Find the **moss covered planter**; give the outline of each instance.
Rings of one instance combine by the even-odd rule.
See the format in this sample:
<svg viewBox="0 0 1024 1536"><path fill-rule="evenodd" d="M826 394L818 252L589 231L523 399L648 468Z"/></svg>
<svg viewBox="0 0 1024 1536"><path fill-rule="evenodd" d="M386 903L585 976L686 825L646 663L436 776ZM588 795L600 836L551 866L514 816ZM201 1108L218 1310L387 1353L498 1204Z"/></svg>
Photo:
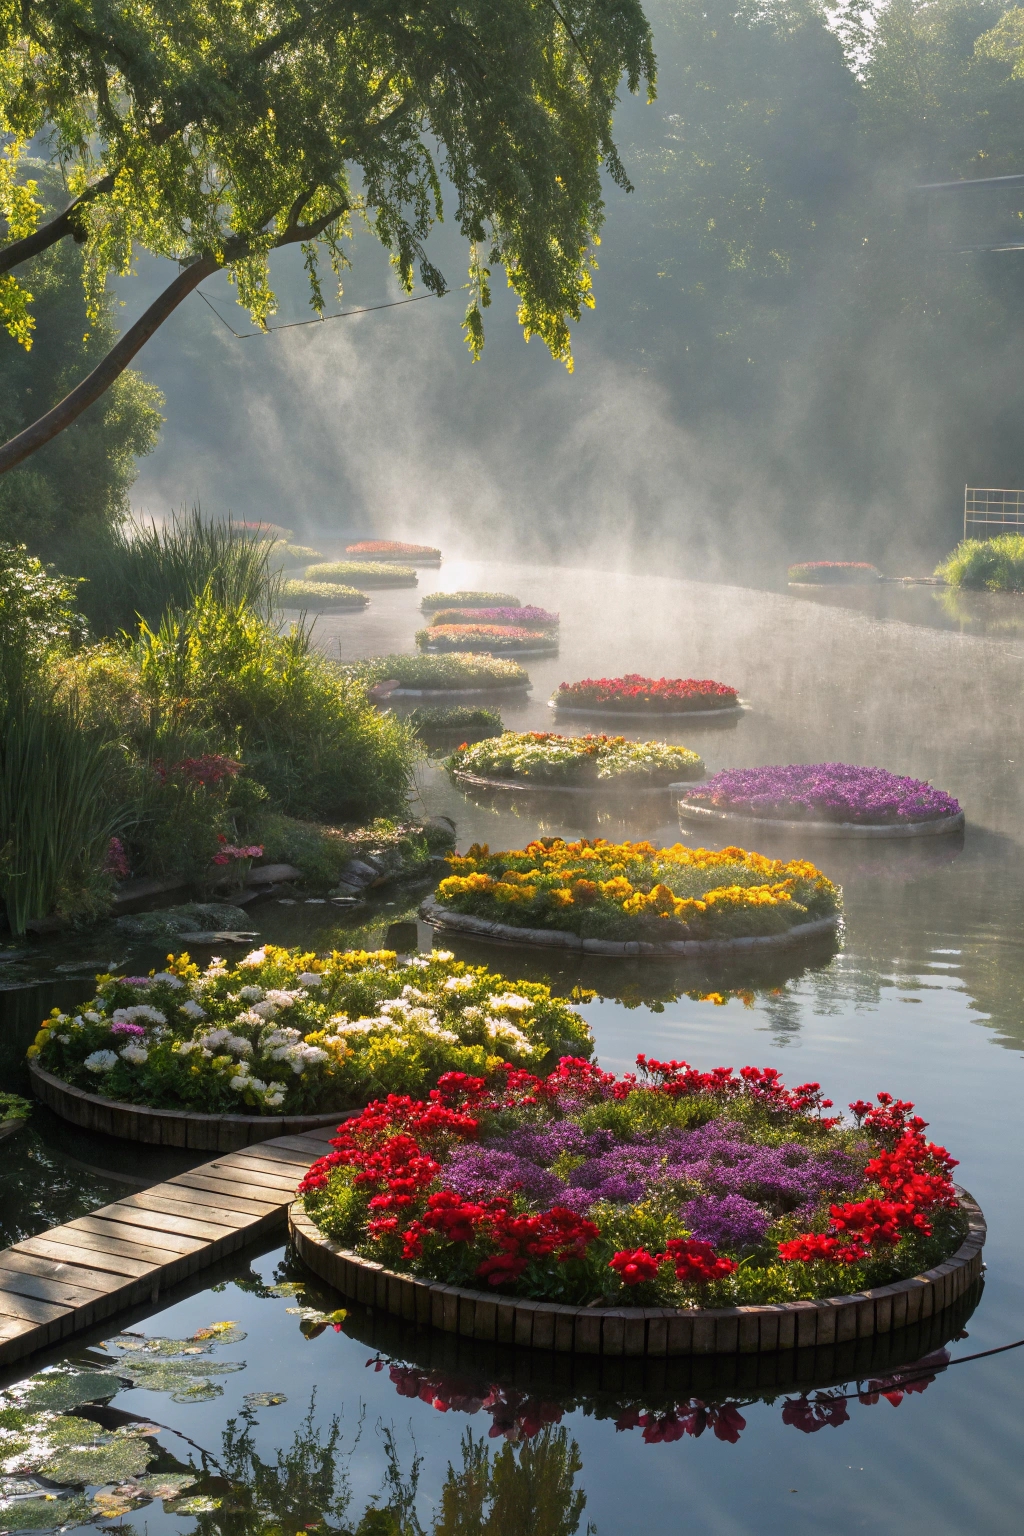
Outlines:
<svg viewBox="0 0 1024 1536"><path fill-rule="evenodd" d="M753 1354L827 1346L888 1333L938 1315L959 1300L980 1278L986 1226L981 1209L966 1191L957 1190L969 1225L968 1237L950 1259L921 1275L848 1296L778 1305L706 1309L573 1307L445 1285L392 1271L326 1240L297 1201L289 1210L289 1229L297 1254L315 1273L343 1294L418 1325L477 1340L572 1354L647 1357Z"/></svg>
<svg viewBox="0 0 1024 1536"><path fill-rule="evenodd" d="M315 1115L219 1115L185 1111L153 1109L147 1106L118 1102L74 1087L29 1061L29 1071L35 1095L62 1119L82 1128L141 1143L207 1151L227 1152L285 1135L294 1135L333 1125L360 1112L354 1109Z"/></svg>
<svg viewBox="0 0 1024 1536"><path fill-rule="evenodd" d="M834 933L842 920L836 915L797 925L782 933L758 937L648 942L640 940L618 941L587 938L566 930L519 927L449 910L433 897L428 897L420 906L420 915L427 922L445 933L529 947L562 948L580 953L619 958L651 958L724 957L793 947L808 939Z"/></svg>
<svg viewBox="0 0 1024 1536"><path fill-rule="evenodd" d="M468 698L483 698L492 699L510 697L525 698L532 685L528 682L506 686L495 684L489 687L440 689L416 689L399 686L390 688L385 684L376 685L371 691L371 698L376 702L385 702L391 699L412 698L416 699L458 702Z"/></svg>
<svg viewBox="0 0 1024 1536"><path fill-rule="evenodd" d="M671 787L682 796L678 803L678 813L682 820L708 825L733 826L796 833L824 839L901 839L938 836L960 832L965 828L965 817L963 811L947 816L919 822L866 825L859 823L776 819L714 809L690 804L685 797L688 785L678 784Z"/></svg>
<svg viewBox="0 0 1024 1536"><path fill-rule="evenodd" d="M741 703L731 706L701 710L686 708L625 708L611 704L604 706L595 705L581 706L563 704L556 697L548 701L548 707L562 715L572 715L584 717L613 718L617 721L664 719L680 719L702 721L714 720L735 721L748 711L750 706Z"/></svg>

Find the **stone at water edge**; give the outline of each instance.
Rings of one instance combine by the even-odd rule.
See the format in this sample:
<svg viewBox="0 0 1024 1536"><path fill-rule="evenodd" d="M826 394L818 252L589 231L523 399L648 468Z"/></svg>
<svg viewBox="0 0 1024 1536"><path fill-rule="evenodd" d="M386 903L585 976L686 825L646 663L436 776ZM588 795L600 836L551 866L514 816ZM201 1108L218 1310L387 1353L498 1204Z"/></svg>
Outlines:
<svg viewBox="0 0 1024 1536"><path fill-rule="evenodd" d="M250 886L267 886L279 883L296 881L303 879L303 872L295 866L283 863L260 866L251 870L246 882Z"/></svg>

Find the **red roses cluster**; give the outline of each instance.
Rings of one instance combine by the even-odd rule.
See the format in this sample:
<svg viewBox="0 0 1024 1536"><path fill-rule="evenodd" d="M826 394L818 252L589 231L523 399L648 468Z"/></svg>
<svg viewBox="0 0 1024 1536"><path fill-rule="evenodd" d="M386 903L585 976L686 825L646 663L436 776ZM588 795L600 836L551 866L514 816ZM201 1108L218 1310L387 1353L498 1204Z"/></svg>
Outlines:
<svg viewBox="0 0 1024 1536"><path fill-rule="evenodd" d="M716 1254L711 1243L692 1239L668 1239L664 1252L654 1256L643 1249L617 1252L609 1262L625 1285L632 1286L654 1279L662 1264L670 1263L674 1266L676 1278L687 1284L704 1284L728 1276L738 1268L737 1262Z"/></svg>
<svg viewBox="0 0 1024 1536"><path fill-rule="evenodd" d="M926 1123L920 1116L912 1116L913 1104L880 1092L876 1107L861 1099L849 1106L857 1119L881 1138L891 1138L893 1143L865 1166L865 1177L877 1183L884 1192L883 1197L830 1206L830 1231L825 1234L806 1234L778 1245L782 1259L807 1263L819 1261L854 1264L869 1256L874 1248L895 1245L903 1235L915 1231L926 1237L933 1231L927 1213L937 1208L955 1208L958 1199L949 1173L957 1163L944 1148L924 1139Z"/></svg>

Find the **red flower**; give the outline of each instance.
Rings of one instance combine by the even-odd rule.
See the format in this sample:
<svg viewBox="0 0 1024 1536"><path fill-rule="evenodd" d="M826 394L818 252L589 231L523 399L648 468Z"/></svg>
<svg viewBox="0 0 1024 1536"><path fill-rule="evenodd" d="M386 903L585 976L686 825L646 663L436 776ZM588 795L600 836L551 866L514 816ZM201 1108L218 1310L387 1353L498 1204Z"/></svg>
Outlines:
<svg viewBox="0 0 1024 1536"><path fill-rule="evenodd" d="M686 1284L705 1284L733 1273L739 1267L736 1261L717 1255L711 1244L700 1240L690 1239L672 1239L667 1242L665 1252L659 1256L659 1262L674 1263L676 1278Z"/></svg>
<svg viewBox="0 0 1024 1536"><path fill-rule="evenodd" d="M613 1269L626 1286L633 1286L655 1278L661 1261L640 1247L632 1251L622 1251L615 1253L608 1265Z"/></svg>

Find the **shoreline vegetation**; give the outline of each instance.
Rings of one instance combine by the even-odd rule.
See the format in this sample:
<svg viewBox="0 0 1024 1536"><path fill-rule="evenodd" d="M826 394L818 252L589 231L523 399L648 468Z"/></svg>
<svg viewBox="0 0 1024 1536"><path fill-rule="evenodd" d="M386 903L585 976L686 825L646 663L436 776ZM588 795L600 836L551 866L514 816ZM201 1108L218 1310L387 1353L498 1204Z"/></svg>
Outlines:
<svg viewBox="0 0 1024 1536"><path fill-rule="evenodd" d="M304 620L280 630L272 619L282 589L269 540L236 525L211 523L196 512L175 517L164 527L120 533L97 547L83 576L58 577L19 546L0 545L0 808L7 831L0 867L0 894L11 933L22 934L28 922L55 916L71 922L92 922L108 912L117 883L135 877L180 878L199 889L243 883L254 859L287 862L329 886L352 857L343 830L362 827L386 845L406 816L406 797L418 748L410 727L370 704L366 681L320 655Z"/></svg>
<svg viewBox="0 0 1024 1536"><path fill-rule="evenodd" d="M1019 594L1024 592L1024 534L1006 533L987 540L964 539L936 569L934 574L944 578L950 588Z"/></svg>

